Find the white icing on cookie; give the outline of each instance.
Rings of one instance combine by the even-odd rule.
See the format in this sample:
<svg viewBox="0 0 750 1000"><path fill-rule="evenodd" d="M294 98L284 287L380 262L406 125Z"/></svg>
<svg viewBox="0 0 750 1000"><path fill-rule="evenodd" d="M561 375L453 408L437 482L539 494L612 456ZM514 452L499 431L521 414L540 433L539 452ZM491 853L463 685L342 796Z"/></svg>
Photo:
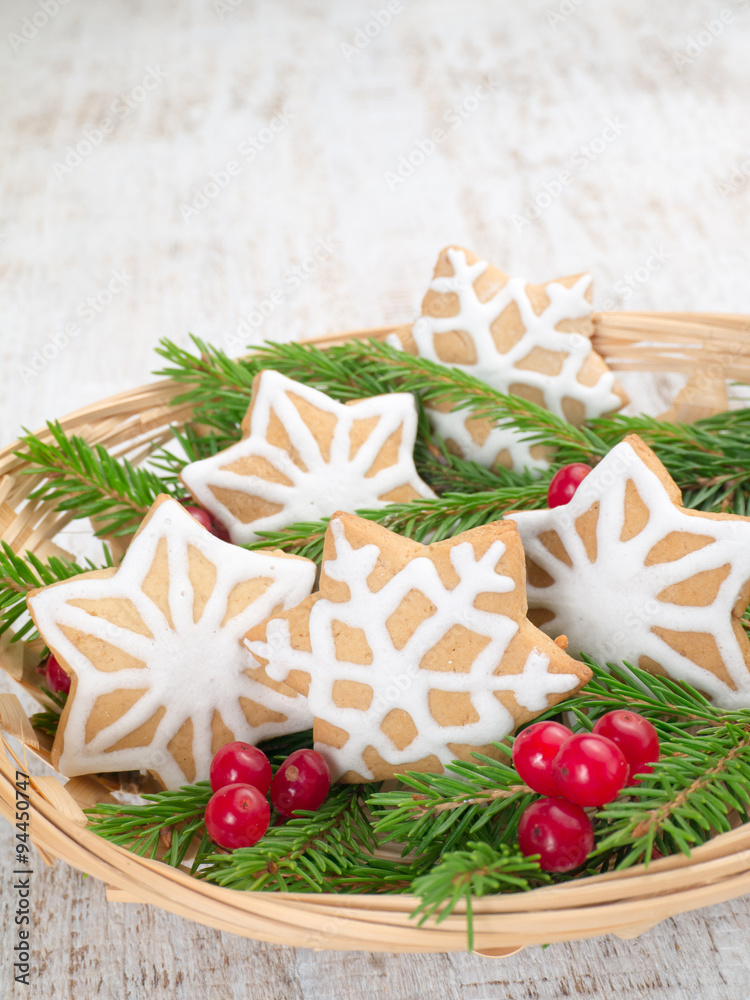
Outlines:
<svg viewBox="0 0 750 1000"><path fill-rule="evenodd" d="M194 497L226 526L234 543L243 544L258 539L257 531L278 530L295 522L316 520L340 510L383 508L389 502L381 498L402 487L411 487L411 496L431 498L436 495L417 475L413 458L418 412L412 395L400 393L363 399L344 405L313 389L271 370L262 371L253 400L249 435L240 442L210 458L186 465L180 476ZM282 508L245 524L213 491L218 488L246 494ZM335 430L325 455L290 395L335 418ZM277 480L230 470L227 466L255 456L269 463ZM401 431L396 462L367 475L388 439ZM293 450L270 444L266 437L274 415L282 424ZM358 420L375 422L364 443L353 453L352 433Z"/></svg>
<svg viewBox="0 0 750 1000"><path fill-rule="evenodd" d="M167 746L188 720L192 720L195 780L207 779L212 757L212 720L216 711L235 737L250 743L310 727L313 720L303 697L283 694L247 676L244 671L259 666L241 642L247 630L278 609L291 607L311 593L316 571L315 563L265 552L250 552L216 539L187 513L179 503L170 499L158 504L128 549L117 573L106 579L75 578L37 593L29 602L40 632L49 646L65 660L78 678L71 698L59 768L66 775L146 768L156 773L168 788L175 788L189 780ZM86 724L98 698L111 692L146 689L144 694L125 714L86 740ZM144 664L113 670L105 662L93 663L62 629L66 627L103 640ZM131 600L150 636L110 622L94 609L74 606L74 602L109 599ZM162 542L166 543L169 583L162 597L170 618L142 589ZM216 580L201 609L204 595L197 599L190 581L188 562L191 549L215 568ZM161 707L166 708L149 746L106 751L150 720ZM239 700L248 699L287 719L249 724ZM236 588L255 580L268 581L263 591L245 600Z"/></svg>
<svg viewBox="0 0 750 1000"><path fill-rule="evenodd" d="M723 519L693 514L673 503L658 476L650 469L627 440L617 445L583 481L569 504L549 510L531 511L506 515L517 524L527 556L553 580L547 587L527 585L529 607L549 609L555 616L541 627L550 635L567 634L572 656L584 651L601 663L627 661L638 665L640 656L649 657L675 679L682 680L707 693L717 705L729 709L750 708L750 649L746 638L739 639L732 625L732 609L750 577L750 519ZM700 635L712 636L717 650L716 669L728 675L729 682L674 648L656 629L687 634L683 640L685 652L695 651ZM675 557L666 562L654 562L653 548L672 532L689 533L703 546ZM664 593L698 574L720 569L727 573L710 603L699 603L710 596L697 580L702 596L691 601L686 589ZM633 487L648 511L646 523L635 536L622 540L627 505L634 503ZM546 545L552 531L556 532L572 564L554 555ZM594 531L575 522L587 513L598 503L598 518ZM641 523L645 517L642 506L638 504ZM589 537L588 553L583 539Z"/></svg>
<svg viewBox="0 0 750 1000"><path fill-rule="evenodd" d="M542 391L547 409L565 419L562 402L567 397L581 401L588 419L619 408L623 400L614 392L615 376L607 370L591 387L578 382L579 372L592 351L590 340L579 333L564 332L555 328L560 322L588 316L592 310L585 294L591 283L591 275L582 275L570 288L556 281L544 286L550 301L541 314L537 314L528 295L526 279L512 278L486 302L480 301L473 286L490 265L485 260L469 264L464 251L449 247L446 254L455 272L454 276L433 278L430 288L437 293L455 293L459 303L459 313L446 317L421 316L411 329L419 355L444 365L436 350L435 335L456 330L468 332L473 342L477 359L473 364L455 364L456 368L471 374L502 393L509 393L514 383L523 383ZM548 462L530 457L528 442L521 440L520 433L507 425L493 429L481 446L476 443L465 426L470 410L460 410L445 414L429 410L430 417L441 436L453 439L467 457L489 467L505 448L510 454L514 468L547 468ZM526 332L505 352L500 354L492 336L491 325L504 310L515 302ZM536 348L566 355L558 374L552 375L517 366ZM397 335L391 335L390 343L401 346Z"/></svg>
<svg viewBox="0 0 750 1000"><path fill-rule="evenodd" d="M311 673L308 699L313 716L349 732L349 738L341 750L317 743L337 778L350 770L369 778L371 774L362 755L370 745L391 765L406 764L433 754L444 764L455 758L451 743L481 746L506 737L515 727L513 715L495 696L495 692L513 691L518 704L536 713L548 707L548 695L569 692L581 682L574 674L548 673L549 656L531 647L521 673L495 675L519 626L512 618L473 607L479 593L506 593L515 589L515 581L494 571L506 547L497 539L478 560L469 541L455 545L450 552L450 561L460 580L451 590L445 587L429 557L416 557L374 594L366 582L381 552L375 543L355 548L347 541L343 525L336 517L330 522L337 556L323 565L329 579L346 583L352 596L344 604L321 598L312 606L309 623L311 652L292 649L287 621L278 618L267 624L267 642L246 642L251 651L268 662L267 672L281 681L294 669ZM465 672L420 668L422 659L456 623L491 639ZM435 605L436 612L420 623L401 650L394 646L385 624L411 590L417 590ZM461 726L438 725L429 709L429 692L435 690L469 693L480 720ZM363 631L373 655L369 666L336 660L333 626L335 620ZM373 688L373 700L367 710L337 707L332 696L336 680L358 681ZM419 734L401 751L380 728L389 712L399 707L410 713Z"/></svg>

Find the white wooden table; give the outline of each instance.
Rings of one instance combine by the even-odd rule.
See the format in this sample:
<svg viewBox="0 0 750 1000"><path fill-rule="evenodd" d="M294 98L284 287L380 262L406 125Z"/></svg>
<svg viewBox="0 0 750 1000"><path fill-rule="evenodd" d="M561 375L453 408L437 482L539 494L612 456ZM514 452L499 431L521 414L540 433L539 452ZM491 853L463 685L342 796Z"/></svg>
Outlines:
<svg viewBox="0 0 750 1000"><path fill-rule="evenodd" d="M130 0L7 0L0 9L2 101L0 427L3 442L27 427L148 379L160 335L185 343L189 330L237 352L247 340L296 338L331 330L409 320L417 308L440 246L463 242L510 271L539 280L588 269L595 274L597 307L749 311L747 218L750 199L750 127L747 114L750 1L722 0L656 6L644 0L537 0L523 4L477 0L355 4L339 0L194 0L146 5ZM750 902L747 898L668 921L632 943L611 939L530 949L500 962L464 955L420 956L320 953L263 945L203 928L147 907L106 903L103 886L62 865L37 873L34 894L34 985L27 991L11 984L10 827L0 828L1 997L30 996L59 1000L169 998L343 998L363 996L523 1000L560 997L746 1000L750 997ZM648 390L635 386L640 405L657 413L679 381L666 376Z"/></svg>

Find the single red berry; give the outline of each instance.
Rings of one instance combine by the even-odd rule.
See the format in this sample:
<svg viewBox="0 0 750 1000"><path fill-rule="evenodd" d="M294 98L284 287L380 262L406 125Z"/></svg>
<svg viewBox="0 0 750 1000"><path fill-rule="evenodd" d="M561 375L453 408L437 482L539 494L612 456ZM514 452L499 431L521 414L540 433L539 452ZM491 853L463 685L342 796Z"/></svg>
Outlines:
<svg viewBox="0 0 750 1000"><path fill-rule="evenodd" d="M548 490L548 507L552 508L566 504L571 500L581 482L593 470L589 465L582 463L573 463L561 467L552 478Z"/></svg>
<svg viewBox="0 0 750 1000"><path fill-rule="evenodd" d="M597 734L584 733L571 736L561 747L553 761L551 771L559 795L581 806L601 806L615 798L626 784L629 772L627 760L618 746L611 740Z"/></svg>
<svg viewBox="0 0 750 1000"><path fill-rule="evenodd" d="M629 765L628 784L639 784L640 780L632 776L651 773L653 769L650 765L658 761L660 744L658 735L654 727L649 721L639 714L624 709L610 712L601 717L594 725L593 732L609 739L616 743L623 753Z"/></svg>
<svg viewBox="0 0 750 1000"><path fill-rule="evenodd" d="M330 788L331 781L329 768L324 758L313 749L301 749L294 752L282 763L273 779L270 790L271 800L278 812L287 817L292 818L297 810L316 810L323 803Z"/></svg>
<svg viewBox="0 0 750 1000"><path fill-rule="evenodd" d="M53 692L64 694L68 694L71 686L71 681L70 677L57 660L54 655L50 655L46 663L45 674L47 685Z"/></svg>
<svg viewBox="0 0 750 1000"><path fill-rule="evenodd" d="M230 541L229 533L225 527L213 517L210 513L200 506L192 505L184 503L184 509L199 523L216 537L223 541Z"/></svg>
<svg viewBox="0 0 750 1000"><path fill-rule="evenodd" d="M521 852L526 856L540 855L540 866L544 871L559 872L569 871L581 865L594 847L594 833L591 821L580 806L560 798L543 798L534 802L525 809L520 819L518 829L518 841Z"/></svg>
<svg viewBox="0 0 750 1000"><path fill-rule="evenodd" d="M514 766L525 783L535 791L545 795L557 796L557 789L550 770L552 761L561 746L573 733L568 727L553 721L542 721L531 725L520 733L513 743L512 757Z"/></svg>
<svg viewBox="0 0 750 1000"><path fill-rule="evenodd" d="M229 850L252 846L266 833L270 819L270 807L264 794L256 788L250 785L238 783L226 786L213 794L206 807L205 814L205 821L208 834L219 846Z"/></svg>
<svg viewBox="0 0 750 1000"><path fill-rule="evenodd" d="M214 792L225 786L239 783L251 785L265 795L268 791L272 780L272 772L270 763L266 755L256 747L240 741L236 741L224 745L215 754L210 767L210 783Z"/></svg>

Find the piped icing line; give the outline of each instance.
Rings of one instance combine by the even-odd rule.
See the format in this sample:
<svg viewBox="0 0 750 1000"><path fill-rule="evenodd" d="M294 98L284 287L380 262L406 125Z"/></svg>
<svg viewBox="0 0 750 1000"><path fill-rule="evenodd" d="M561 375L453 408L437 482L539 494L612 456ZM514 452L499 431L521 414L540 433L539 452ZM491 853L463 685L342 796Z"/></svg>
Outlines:
<svg viewBox="0 0 750 1000"><path fill-rule="evenodd" d="M571 502L558 508L505 515L517 524L527 558L546 574L544 586L526 583L530 610L542 609L554 615L540 627L550 635L567 634L572 656L584 651L600 662L658 664L669 676L702 690L718 705L727 709L750 708L750 645L739 624L735 605L746 603L750 576L750 519L692 512L680 506L680 493L654 454L634 435L613 448L580 485ZM715 645L716 657L702 665L689 657L706 638ZM626 520L635 503L641 530L625 529ZM658 555L669 555L668 561L655 561ZM699 574L713 574L712 582Z"/></svg>
<svg viewBox="0 0 750 1000"><path fill-rule="evenodd" d="M312 721L305 700L292 692L282 693L246 674L260 667L241 642L248 629L275 611L295 605L312 591L316 566L311 561L265 552L249 552L214 538L175 501L166 498L155 505L114 575L102 579L83 576L40 590L30 597L29 606L42 636L53 651L75 674L75 686L68 703L58 766L67 775L106 771L148 769L157 774L168 788L208 777L212 753L212 722L215 711L237 738L251 742L308 728ZM87 738L86 726L98 699L116 691L141 691L145 694L120 716ZM97 664L75 642L79 633L97 639L143 664L111 669L100 659ZM190 550L215 569L216 579L203 607L198 609L190 575ZM195 773L188 776L167 747L188 720L192 720L192 751ZM131 602L131 626L111 622L97 609L72 603L113 600ZM165 546L168 586L159 603L143 590L150 572L164 557L161 546ZM163 714L148 746L109 749L149 722L162 707ZM246 699L285 719L249 723L239 699ZM257 591L243 603L237 589L259 580ZM238 601L237 610L230 614L229 600Z"/></svg>
<svg viewBox="0 0 750 1000"><path fill-rule="evenodd" d="M335 545L335 558L323 564L328 578L346 583L351 597L344 604L321 597L311 607L309 626L311 651L292 648L288 621L273 618L268 624L266 641L246 641L250 651L267 662L269 676L284 681L294 669L311 674L308 699L313 716L348 732L349 738L341 749L317 742L315 747L326 756L336 778L352 770L366 778L373 777L362 754L370 745L392 765L405 764L434 754L444 765L456 757L450 743L480 746L505 738L515 726L513 715L494 694L512 690L519 705L537 713L548 706L548 695L566 693L581 683L575 674L549 673L550 658L540 649L530 648L520 674L495 674L519 626L511 617L479 610L474 605L479 594L506 593L517 587L511 578L494 571L506 548L503 542L497 539L478 560L469 541L453 546L449 558L460 580L451 590L444 585L433 562L424 556L412 559L374 594L366 583L379 557L379 546L369 543L355 549L347 540L342 522L334 518L330 525ZM489 642L474 660L468 673L420 668L424 655L436 645L455 622L488 637ZM437 610L418 625L401 650L395 647L385 624L411 590L420 591ZM469 693L479 721L457 726L437 725L429 709L429 693L432 689ZM373 655L370 666L335 659L334 626L336 621L363 632ZM409 713L418 731L416 738L400 751L380 726L391 710L400 708ZM372 687L373 699L365 710L337 706L332 695L336 681L353 680Z"/></svg>
<svg viewBox="0 0 750 1000"><path fill-rule="evenodd" d="M563 400L567 398L581 402L586 420L620 408L623 399L615 392L615 376L605 369L593 385L584 385L577 377L593 350L589 338L581 334L556 329L561 322L589 317L592 308L585 295L592 282L590 274L582 275L569 287L559 282L550 282L544 286L550 302L538 315L528 294L528 281L512 277L483 303L478 296L474 284L491 266L482 259L469 264L465 251L452 247L445 251L455 274L433 278L429 288L438 294L455 294L459 311L449 316L422 315L410 330L420 356L445 365L436 348L436 336L456 330L467 332L477 353L475 363L452 362L453 366L476 377L502 393L510 393L514 384L521 383L542 391L546 408L564 419ZM547 468L546 460L531 455L529 444L520 432L509 426L494 427L481 445L475 441L466 426L471 410L460 409L445 413L429 410L430 419L441 437L455 441L466 456L485 465L491 465L500 453L507 449L514 467ZM500 353L492 335L492 325L511 304L517 307L524 332L506 351ZM517 366L536 348L564 355L559 373L551 374ZM393 346L402 346L397 333L387 339Z"/></svg>
<svg viewBox="0 0 750 1000"><path fill-rule="evenodd" d="M377 509L387 506L389 493L407 488L409 498L432 498L436 495L419 477L414 466L413 453L417 430L417 411L413 396L401 392L341 404L319 391L267 369L256 379L247 437L217 455L184 466L180 478L194 497L226 526L233 543L242 544L257 540L259 531L278 530L290 524L323 518L338 510ZM327 454L323 451L291 396L295 397L336 421ZM266 505L279 508L247 521L216 490L260 499ZM371 473L371 469L389 440L400 433L395 461ZM227 468L254 458L263 460L269 468L268 477ZM267 437L274 421L279 421L289 439L289 447L270 443ZM374 423L354 454L353 433L365 420Z"/></svg>

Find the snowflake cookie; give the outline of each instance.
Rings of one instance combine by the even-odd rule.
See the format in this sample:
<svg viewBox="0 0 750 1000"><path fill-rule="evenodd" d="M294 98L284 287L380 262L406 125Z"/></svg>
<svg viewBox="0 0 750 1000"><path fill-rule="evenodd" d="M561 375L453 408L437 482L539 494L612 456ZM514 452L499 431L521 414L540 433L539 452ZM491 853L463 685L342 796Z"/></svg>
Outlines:
<svg viewBox="0 0 750 1000"><path fill-rule="evenodd" d="M323 393L268 369L254 379L251 405L242 425L244 437L240 442L212 457L185 466L180 477L194 498L227 527L232 541L240 545L257 539L257 530L278 530L295 522L316 520L339 510L371 509L435 494L418 476L412 459L418 420L413 396L398 393L339 403Z"/></svg>
<svg viewBox="0 0 750 1000"><path fill-rule="evenodd" d="M30 593L29 609L45 642L73 679L52 752L53 763L65 775L126 770L148 769L168 788L208 778L212 754L223 744L238 739L251 742L308 728L312 721L305 701L291 689L269 679L245 647L241 639L252 625L299 602L313 590L316 568L311 561L277 552L250 552L215 538L174 500L163 495L153 504L118 568L92 571Z"/></svg>
<svg viewBox="0 0 750 1000"><path fill-rule="evenodd" d="M307 695L314 720L315 747L325 756L335 777L350 782L387 778L407 769L440 772L453 758L469 759L473 750L498 755L491 743L507 737L516 727L577 690L590 678L590 671L527 621L523 553L515 527L499 520L431 545L422 545L354 515L338 513L331 519L326 536L319 593L249 632L247 645L271 675Z"/></svg>
<svg viewBox="0 0 750 1000"><path fill-rule="evenodd" d="M449 247L440 253L430 288L422 303L422 317L411 327L392 334L388 341L410 353L466 371L499 391L524 397L577 425L593 417L619 409L628 400L603 360L592 348L590 340L594 328L591 317L592 276L578 275L535 285L508 275L463 248ZM432 425L453 451L488 467L499 465L517 469L548 467L543 447L523 441L519 432L508 426L496 427L485 419L472 418L468 409L451 410L450 404L429 411Z"/></svg>
<svg viewBox="0 0 750 1000"><path fill-rule="evenodd" d="M681 506L681 493L657 456L634 434L615 447L583 481L569 504L552 509L509 514L519 530L527 558L527 587L531 620L551 635L567 634L573 654L584 651L602 663L626 661L691 684L726 709L750 707L750 645L740 620L750 600L750 518L691 510Z"/></svg>

